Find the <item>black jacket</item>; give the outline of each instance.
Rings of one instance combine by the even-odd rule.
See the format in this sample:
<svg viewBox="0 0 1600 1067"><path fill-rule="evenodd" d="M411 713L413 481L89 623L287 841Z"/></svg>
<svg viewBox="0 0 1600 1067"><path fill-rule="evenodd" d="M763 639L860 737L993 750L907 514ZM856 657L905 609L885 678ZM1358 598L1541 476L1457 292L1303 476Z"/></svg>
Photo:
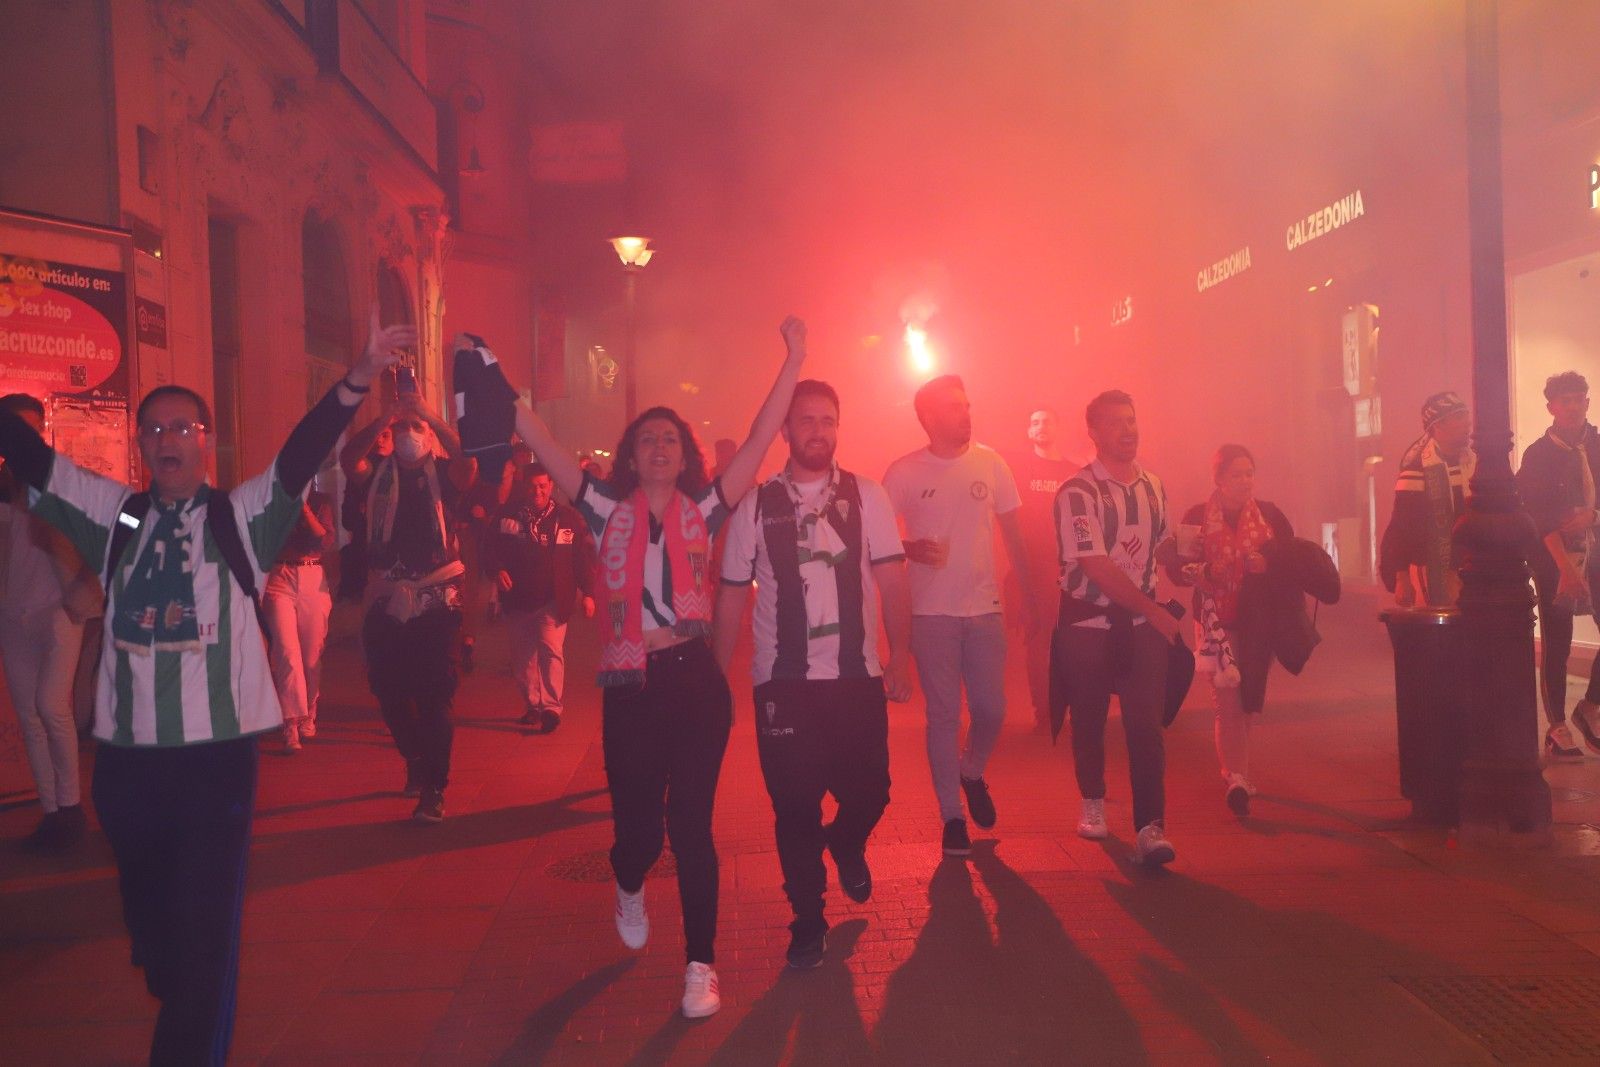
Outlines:
<svg viewBox="0 0 1600 1067"><path fill-rule="evenodd" d="M502 607L529 610L538 610L544 604L531 601L537 596L527 589L540 566L548 563L551 573L551 598L554 616L563 623L569 619L578 593L592 597L595 568L595 550L587 527L578 512L570 506L554 503L554 514L540 525L548 536L549 544L539 544L527 531L528 509L525 503L513 500L501 508L490 523L484 538L486 571L493 575L502 569L512 575L513 587L499 593Z"/></svg>
<svg viewBox="0 0 1600 1067"><path fill-rule="evenodd" d="M1573 507L1581 506L1583 500L1580 470L1573 454L1543 435L1525 450L1517 476L1517 487L1525 509L1532 518L1541 540L1565 521ZM1600 486L1600 431L1586 422L1581 447L1596 483ZM1541 543L1537 551L1530 550L1530 563L1537 574L1554 582L1557 572L1556 563Z"/></svg>

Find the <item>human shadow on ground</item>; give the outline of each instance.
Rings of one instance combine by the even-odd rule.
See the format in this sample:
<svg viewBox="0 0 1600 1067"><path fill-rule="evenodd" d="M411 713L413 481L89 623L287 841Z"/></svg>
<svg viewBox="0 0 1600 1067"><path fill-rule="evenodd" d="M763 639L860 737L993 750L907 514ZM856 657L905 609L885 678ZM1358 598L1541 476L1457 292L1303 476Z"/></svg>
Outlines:
<svg viewBox="0 0 1600 1067"><path fill-rule="evenodd" d="M1105 885L1108 896L1179 962L1182 973L1147 981L1168 1008L1222 1051L1226 1062L1249 1062L1274 1051L1258 1049L1220 1007L1221 1002L1232 1003L1258 1021L1263 1031L1275 1033L1312 1057L1338 1059L1360 1048L1372 1052L1371 1021L1352 1007L1347 995L1323 1013L1305 1011L1306 999L1327 996L1328 985L1382 984L1379 977L1414 975L1446 976L1459 973L1458 966L1312 907L1271 908L1206 882L1170 870L1164 878L1127 883L1107 879Z"/></svg>
<svg viewBox="0 0 1600 1067"><path fill-rule="evenodd" d="M525 1021L522 1031L514 1042L504 1050L496 1062L501 1067L511 1067L542 1062L569 1021L590 1001L617 981L635 965L636 958L627 958L612 963L585 976L545 1002Z"/></svg>
<svg viewBox="0 0 1600 1067"><path fill-rule="evenodd" d="M873 1036L882 1059L891 1063L971 1062L1048 1064L1075 1063L1143 1064L1148 1061L1137 1024L1102 971L1072 943L1050 903L994 854L992 841L975 843L971 862L995 903L993 932L966 863L948 858L939 865L929 886L930 911L912 955L889 979L881 1020Z"/></svg>
<svg viewBox="0 0 1600 1067"><path fill-rule="evenodd" d="M855 918L829 930L825 961L814 970L800 971L784 966L769 991L756 1002L711 1058L710 1064L740 1067L792 1062L804 1064L846 1064L871 1062L875 1057L857 1002L854 980L848 962L869 922Z"/></svg>
<svg viewBox="0 0 1600 1067"><path fill-rule="evenodd" d="M584 811L576 806L607 792L602 788L569 793L540 803L451 816L440 825L422 826L408 819L256 834L250 852L246 891L252 894L412 859L501 844L610 820L610 810ZM115 872L106 868L103 874L69 883L0 893L0 941L118 935L123 931Z"/></svg>

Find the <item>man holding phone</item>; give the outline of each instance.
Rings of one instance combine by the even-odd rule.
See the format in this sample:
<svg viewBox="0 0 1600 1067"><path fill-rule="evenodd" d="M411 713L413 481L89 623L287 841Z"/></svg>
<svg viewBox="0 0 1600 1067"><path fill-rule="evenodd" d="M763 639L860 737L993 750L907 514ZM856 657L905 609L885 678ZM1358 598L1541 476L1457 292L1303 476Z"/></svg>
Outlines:
<svg viewBox="0 0 1600 1067"><path fill-rule="evenodd" d="M368 577L363 637L370 686L407 768L405 795L419 797L412 818L429 823L442 822L453 734L450 712L458 679L458 636L462 619L462 564L453 517L463 494L473 485L477 464L463 453L457 434L420 398L414 376L396 374L396 403L349 440L340 457L346 476L366 496ZM386 428L393 433L394 453L374 463L368 460L374 442ZM449 461L440 466L434 454L441 446Z"/></svg>

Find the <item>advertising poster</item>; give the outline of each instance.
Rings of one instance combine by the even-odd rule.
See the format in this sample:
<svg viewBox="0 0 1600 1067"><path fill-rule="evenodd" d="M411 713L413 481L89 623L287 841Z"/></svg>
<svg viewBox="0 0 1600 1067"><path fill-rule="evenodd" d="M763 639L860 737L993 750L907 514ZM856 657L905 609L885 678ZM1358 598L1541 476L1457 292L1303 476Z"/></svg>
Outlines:
<svg viewBox="0 0 1600 1067"><path fill-rule="evenodd" d="M27 257L0 247L0 394L21 391L38 395L53 394L85 401L127 402L130 388L128 363L127 280L125 273Z"/></svg>

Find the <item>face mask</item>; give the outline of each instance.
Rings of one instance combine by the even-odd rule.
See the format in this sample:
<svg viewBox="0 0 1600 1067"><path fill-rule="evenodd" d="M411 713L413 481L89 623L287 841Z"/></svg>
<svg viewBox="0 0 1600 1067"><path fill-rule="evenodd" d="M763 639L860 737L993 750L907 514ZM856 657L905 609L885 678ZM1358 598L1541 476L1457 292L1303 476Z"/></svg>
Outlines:
<svg viewBox="0 0 1600 1067"><path fill-rule="evenodd" d="M395 454L405 462L415 462L421 459L428 451L425 435L409 433L396 433L394 440Z"/></svg>

